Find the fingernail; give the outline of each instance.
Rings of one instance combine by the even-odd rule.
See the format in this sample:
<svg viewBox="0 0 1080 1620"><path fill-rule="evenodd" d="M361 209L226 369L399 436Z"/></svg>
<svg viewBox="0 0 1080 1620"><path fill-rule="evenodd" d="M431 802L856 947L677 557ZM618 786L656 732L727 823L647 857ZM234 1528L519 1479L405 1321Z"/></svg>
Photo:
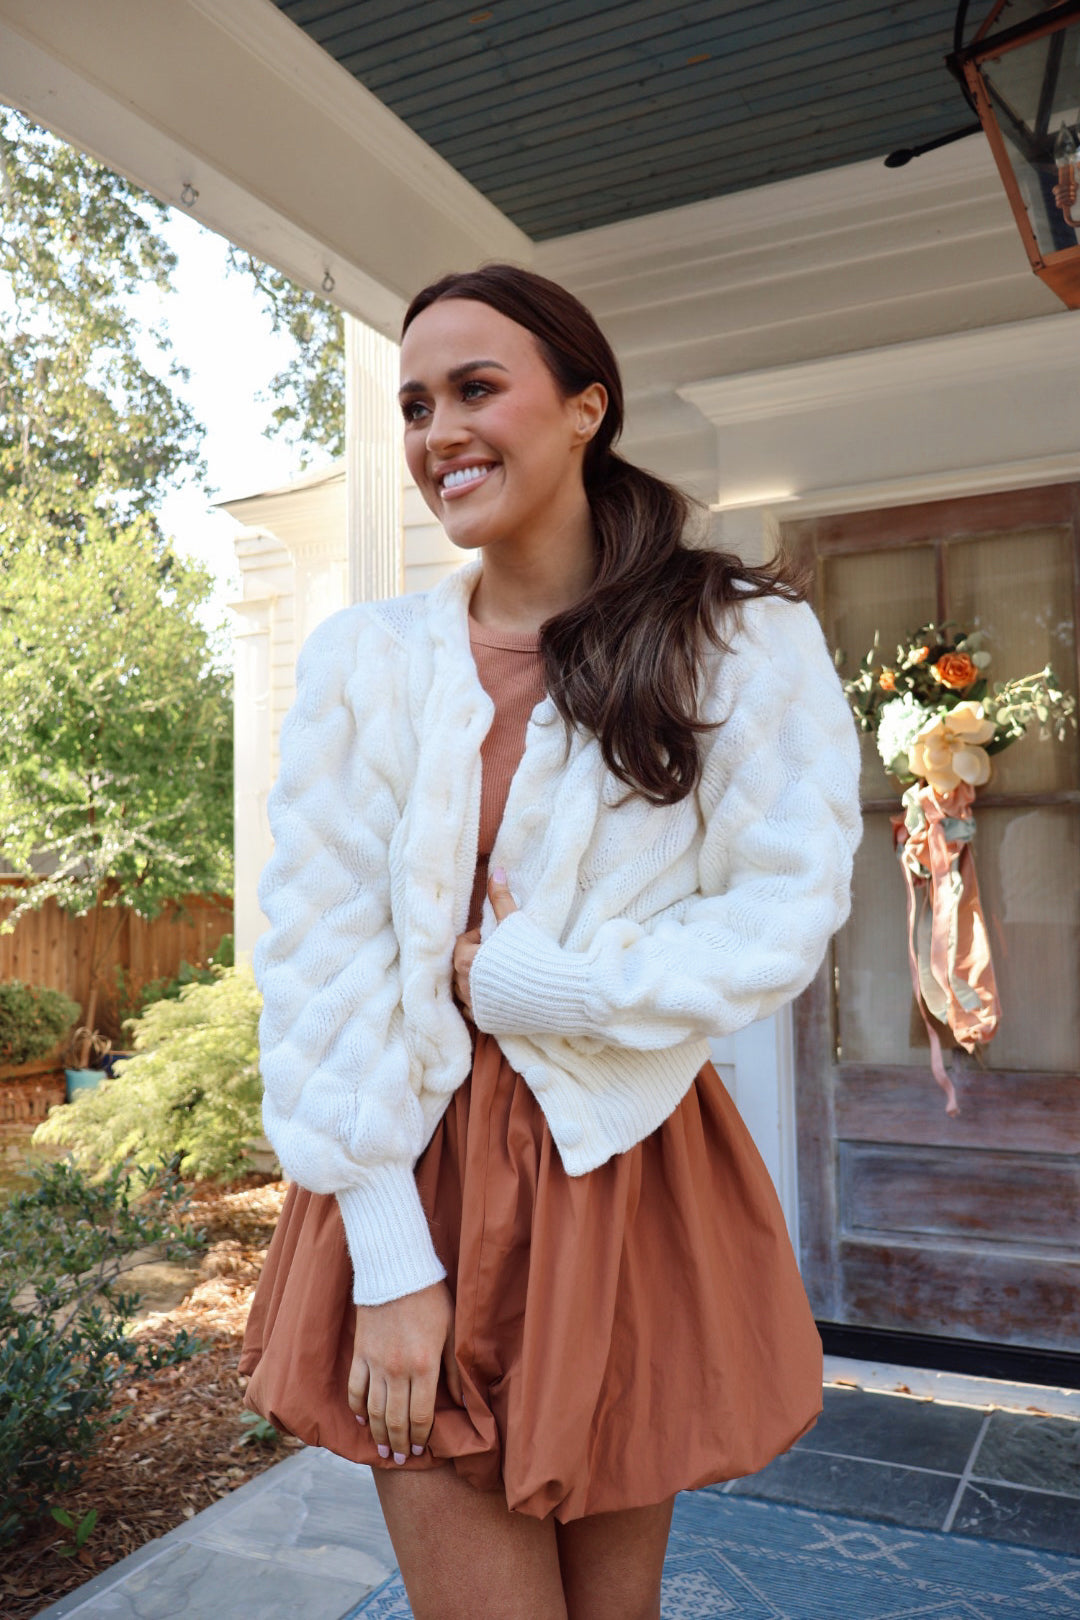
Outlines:
<svg viewBox="0 0 1080 1620"><path fill-rule="evenodd" d="M505 885L507 880L507 875L505 869L501 866L496 866L492 874L495 882L501 885Z"/></svg>
<svg viewBox="0 0 1080 1620"><path fill-rule="evenodd" d="M362 1426L366 1426L366 1418L359 1414L355 1414L357 1422Z"/></svg>
<svg viewBox="0 0 1080 1620"><path fill-rule="evenodd" d="M423 1454L425 1448L421 1445L413 1444L411 1448L413 1456L418 1456Z"/></svg>
<svg viewBox="0 0 1080 1620"><path fill-rule="evenodd" d="M403 1465L407 1459L405 1454L398 1453L394 1452L394 1462L398 1465Z"/></svg>
<svg viewBox="0 0 1080 1620"><path fill-rule="evenodd" d="M390 1455L389 1445L379 1444L378 1443L377 1448L378 1455L382 1458L387 1459Z"/></svg>

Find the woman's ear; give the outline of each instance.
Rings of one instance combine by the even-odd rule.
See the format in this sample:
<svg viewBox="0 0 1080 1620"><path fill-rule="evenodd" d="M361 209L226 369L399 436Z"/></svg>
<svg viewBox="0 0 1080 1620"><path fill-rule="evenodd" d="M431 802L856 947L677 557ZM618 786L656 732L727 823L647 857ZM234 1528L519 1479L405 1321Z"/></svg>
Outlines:
<svg viewBox="0 0 1080 1620"><path fill-rule="evenodd" d="M574 398L574 407L576 414L576 429L579 442L585 443L592 439L600 427L607 409L608 399L607 391L601 383L597 382L590 385Z"/></svg>

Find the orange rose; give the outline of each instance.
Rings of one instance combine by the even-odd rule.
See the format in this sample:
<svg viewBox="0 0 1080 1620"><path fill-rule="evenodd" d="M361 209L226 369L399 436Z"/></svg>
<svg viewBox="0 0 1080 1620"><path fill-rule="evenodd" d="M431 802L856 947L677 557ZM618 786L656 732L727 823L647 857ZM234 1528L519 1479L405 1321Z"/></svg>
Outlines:
<svg viewBox="0 0 1080 1620"><path fill-rule="evenodd" d="M940 684L952 690L963 690L974 682L978 673L977 666L968 654L960 652L950 652L944 654L931 668L931 672Z"/></svg>
<svg viewBox="0 0 1080 1620"><path fill-rule="evenodd" d="M896 678L895 671L889 668L884 668L881 672L878 682L879 687L882 691L890 693L895 691L896 683Z"/></svg>

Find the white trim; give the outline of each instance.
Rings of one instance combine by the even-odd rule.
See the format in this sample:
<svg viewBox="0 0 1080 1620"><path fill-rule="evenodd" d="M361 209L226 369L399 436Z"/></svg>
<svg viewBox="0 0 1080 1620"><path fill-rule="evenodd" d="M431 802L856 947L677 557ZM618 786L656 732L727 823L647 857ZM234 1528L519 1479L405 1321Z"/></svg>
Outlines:
<svg viewBox="0 0 1080 1620"><path fill-rule="evenodd" d="M804 175L548 240L536 245L535 268L576 278L623 279L627 262L655 251L680 252L718 240L732 251L745 251L745 244L735 240L784 226L786 238L834 234L841 214L856 226L885 207L892 219L899 213L924 211L937 191L960 184L998 196L1001 188L993 158L984 140L974 138L943 149L901 170L886 171L880 158ZM788 251L786 244L777 243L777 251Z"/></svg>
<svg viewBox="0 0 1080 1620"><path fill-rule="evenodd" d="M831 489L811 489L772 503L784 507L778 516L785 521L797 518L829 515L965 497L1080 480L1080 448L1076 452L1013 462L999 461L932 475L921 474L905 478ZM712 510L725 511L724 503L718 503Z"/></svg>
<svg viewBox="0 0 1080 1620"><path fill-rule="evenodd" d="M834 356L819 360L708 379L680 386L675 392L719 427L809 412L825 407L882 398L945 385L972 385L1001 377L1003 373L1066 370L1080 378L1080 311L1070 311L1045 317Z"/></svg>
<svg viewBox="0 0 1080 1620"><path fill-rule="evenodd" d="M480 236L504 233L509 223L505 215L405 123L270 0L186 0L276 75L284 84L299 90L333 119L347 139L377 153L381 163L395 174L404 188ZM519 231L523 253L531 250L531 240Z"/></svg>

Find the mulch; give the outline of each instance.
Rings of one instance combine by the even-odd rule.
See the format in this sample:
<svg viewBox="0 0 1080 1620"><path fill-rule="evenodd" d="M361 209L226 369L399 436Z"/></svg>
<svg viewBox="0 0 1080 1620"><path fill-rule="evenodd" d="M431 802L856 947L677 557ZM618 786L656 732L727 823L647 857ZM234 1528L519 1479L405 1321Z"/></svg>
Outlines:
<svg viewBox="0 0 1080 1620"><path fill-rule="evenodd" d="M234 1188L196 1187L192 1218L207 1230L209 1242L194 1287L177 1307L141 1317L134 1331L148 1341L165 1344L182 1328L207 1346L189 1361L146 1378L128 1380L117 1393L116 1407L130 1409L105 1435L99 1451L84 1463L81 1485L65 1494L61 1504L77 1523L93 1507L99 1517L83 1549L69 1557L61 1551L73 1538L51 1519L0 1555L0 1612L6 1620L29 1620L57 1599L224 1496L289 1454L300 1443L281 1436L268 1443L251 1439L242 1418L242 1382L237 1371L240 1345L254 1287L285 1192L283 1184L254 1176Z"/></svg>

